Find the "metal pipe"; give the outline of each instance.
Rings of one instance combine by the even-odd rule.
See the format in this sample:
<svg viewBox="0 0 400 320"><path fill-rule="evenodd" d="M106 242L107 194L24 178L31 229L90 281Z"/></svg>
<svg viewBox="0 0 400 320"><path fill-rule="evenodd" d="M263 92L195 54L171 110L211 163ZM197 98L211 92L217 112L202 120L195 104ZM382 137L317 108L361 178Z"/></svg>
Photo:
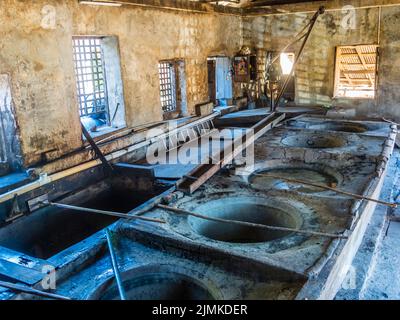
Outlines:
<svg viewBox="0 0 400 320"><path fill-rule="evenodd" d="M107 243L110 254L112 265L113 270L121 300L126 300L126 296L125 292L121 278L115 253L110 233L107 227L105 230L106 237L107 239Z"/></svg>
<svg viewBox="0 0 400 320"><path fill-rule="evenodd" d="M337 193L340 194L346 195L350 197L362 200L365 200L373 202L393 208L397 208L399 204L378 200L380 199L375 199L361 195L356 194L335 188L322 185L306 181L291 178L287 178L276 175L270 174L258 174L256 173L252 175L263 177L267 177L279 180L283 180L288 182L301 184L332 191Z"/></svg>
<svg viewBox="0 0 400 320"><path fill-rule="evenodd" d="M148 208L135 212L136 215L132 215L120 213L119 212L109 211L102 210L89 208L76 206L64 204L51 202L44 202L44 204L48 204L59 208L71 210L87 212L100 214L112 216L116 217L130 220L131 219L143 220L145 221L161 223L165 223L165 221L157 219L139 216L138 215L146 212L152 209Z"/></svg>
<svg viewBox="0 0 400 320"><path fill-rule="evenodd" d="M43 297L58 300L72 300L71 298L64 296L56 294L50 293L32 288L17 284L1 281L0 282L0 287L3 287L11 290L25 293Z"/></svg>
<svg viewBox="0 0 400 320"><path fill-rule="evenodd" d="M156 207L169 211L190 216L193 216L197 218L222 223L231 224L249 227L260 228L268 230L281 231L290 232L315 236L320 236L334 238L349 238L344 235L321 232L291 228L275 226L261 224L242 221L236 220L231 220L207 216L193 212L178 208L160 204Z"/></svg>
<svg viewBox="0 0 400 320"><path fill-rule="evenodd" d="M281 99L289 83L290 78L292 75L294 71L295 67L299 60L309 37L314 26L319 16L325 12L325 7L321 6L311 19L311 21L309 29L306 34L302 44L300 48L293 64L292 68L283 85L276 99L273 108L275 108L271 111L275 111L278 106Z"/></svg>
<svg viewBox="0 0 400 320"><path fill-rule="evenodd" d="M98 157L101 161L105 168L106 168L111 172L114 170L112 166L108 160L106 158L100 149L92 138L89 133L86 129L84 125L81 122L81 126L83 134L87 140Z"/></svg>
<svg viewBox="0 0 400 320"><path fill-rule="evenodd" d="M120 105L120 103L117 103L116 110L115 108L114 114L111 120L111 124L114 122L116 115Z"/></svg>

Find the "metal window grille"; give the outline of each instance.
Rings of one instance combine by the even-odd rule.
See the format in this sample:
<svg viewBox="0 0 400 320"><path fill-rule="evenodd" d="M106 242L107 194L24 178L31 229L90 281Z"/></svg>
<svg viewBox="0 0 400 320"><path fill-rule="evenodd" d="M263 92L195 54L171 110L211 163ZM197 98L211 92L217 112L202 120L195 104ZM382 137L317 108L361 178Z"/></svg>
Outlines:
<svg viewBox="0 0 400 320"><path fill-rule="evenodd" d="M78 37L73 39L74 59L77 82L77 88L79 103L79 108L80 116L96 117L108 119L109 110L107 98L107 92L103 54L101 46L101 39L93 37Z"/></svg>
<svg viewBox="0 0 400 320"><path fill-rule="evenodd" d="M176 110L176 86L174 64L171 62L160 62L159 65L160 87L160 91L161 105L163 112L171 112Z"/></svg>

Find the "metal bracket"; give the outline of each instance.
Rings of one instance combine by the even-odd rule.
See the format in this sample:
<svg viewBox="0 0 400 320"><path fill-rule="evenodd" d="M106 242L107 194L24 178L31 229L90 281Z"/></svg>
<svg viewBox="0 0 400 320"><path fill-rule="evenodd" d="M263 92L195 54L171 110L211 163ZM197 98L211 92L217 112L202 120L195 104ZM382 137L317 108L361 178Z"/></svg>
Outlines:
<svg viewBox="0 0 400 320"><path fill-rule="evenodd" d="M33 212L48 205L49 205L49 199L48 194L44 194L40 196L29 200L27 202L30 212Z"/></svg>
<svg viewBox="0 0 400 320"><path fill-rule="evenodd" d="M12 208L10 212L5 221L8 222L14 221L16 219L24 215L22 210L20 209L18 201L18 196L16 193L13 198L12 207Z"/></svg>
<svg viewBox="0 0 400 320"><path fill-rule="evenodd" d="M113 168L109 161L106 159L104 155L99 148L86 129L82 123L81 122L81 126L83 134L91 146L93 150L98 157L101 161L105 168L106 168L112 172L113 170Z"/></svg>

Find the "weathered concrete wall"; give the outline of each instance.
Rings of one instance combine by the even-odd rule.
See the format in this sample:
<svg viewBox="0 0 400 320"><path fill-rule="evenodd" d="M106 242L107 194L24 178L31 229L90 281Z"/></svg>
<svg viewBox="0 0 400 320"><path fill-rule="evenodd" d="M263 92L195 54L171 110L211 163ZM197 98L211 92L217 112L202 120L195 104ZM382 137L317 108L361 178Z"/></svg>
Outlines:
<svg viewBox="0 0 400 320"><path fill-rule="evenodd" d="M400 36L398 30L400 22L400 7L383 7L381 15L381 28L379 28L379 8L356 9L356 23L354 29L343 28L342 23L345 14L340 11L327 12L320 17L314 29L296 70L296 102L303 103L342 106L348 108L354 108L356 116L386 116L400 121L400 110L398 106L400 95L398 88L400 84L400 75L398 65L400 58ZM379 67L379 80L378 101L365 99L333 99L334 84L335 50L336 46L345 45L370 44L377 44L380 37L380 47L381 55ZM313 13L297 13L292 14L244 18L243 25L244 44L259 49L281 51L305 25ZM297 52L300 44L288 49Z"/></svg>
<svg viewBox="0 0 400 320"><path fill-rule="evenodd" d="M0 73L7 73L11 75L13 99L20 132L21 143L26 165L32 165L43 159L43 153L50 152L61 155L82 146L76 94L71 40L73 35L113 35L118 37L119 41L124 89L127 127L162 120L159 96L158 61L162 59L183 58L186 63L187 91L188 108L190 113L194 113L194 104L208 100L206 56L218 54L232 55L241 47L241 18L237 16L169 11L131 7L107 7L78 5L76 0L41 0L33 1L1 0L0 15Z"/></svg>
<svg viewBox="0 0 400 320"><path fill-rule="evenodd" d="M19 142L17 138L17 129L15 119L15 114L12 100L11 91L10 78L8 74L0 74L0 125L1 129L0 146L0 175L6 174L10 170L19 170L21 166L21 154Z"/></svg>

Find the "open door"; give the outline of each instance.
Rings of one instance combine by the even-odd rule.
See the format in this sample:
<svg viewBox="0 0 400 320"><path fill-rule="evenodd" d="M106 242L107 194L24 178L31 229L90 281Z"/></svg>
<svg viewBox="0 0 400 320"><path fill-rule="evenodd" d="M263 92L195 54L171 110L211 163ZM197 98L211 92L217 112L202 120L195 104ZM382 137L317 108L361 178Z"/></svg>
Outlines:
<svg viewBox="0 0 400 320"><path fill-rule="evenodd" d="M210 100L216 105L228 105L233 96L232 84L232 80L231 59L228 57L213 57L208 59L208 78L209 92Z"/></svg>

